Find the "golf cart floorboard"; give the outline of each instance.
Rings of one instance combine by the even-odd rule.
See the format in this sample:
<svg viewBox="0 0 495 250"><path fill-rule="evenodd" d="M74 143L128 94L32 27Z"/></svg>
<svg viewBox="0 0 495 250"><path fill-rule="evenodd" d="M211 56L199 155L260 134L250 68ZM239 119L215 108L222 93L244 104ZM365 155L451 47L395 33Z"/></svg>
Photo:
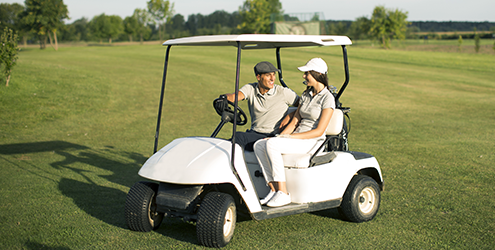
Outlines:
<svg viewBox="0 0 495 250"><path fill-rule="evenodd" d="M255 220L262 220L291 215L310 212L324 210L339 207L341 203L341 199L335 199L337 200L332 200L320 202L312 203L314 202L306 203L292 203L288 205L279 207L271 208L273 207L262 206L262 212L254 213L253 216Z"/></svg>

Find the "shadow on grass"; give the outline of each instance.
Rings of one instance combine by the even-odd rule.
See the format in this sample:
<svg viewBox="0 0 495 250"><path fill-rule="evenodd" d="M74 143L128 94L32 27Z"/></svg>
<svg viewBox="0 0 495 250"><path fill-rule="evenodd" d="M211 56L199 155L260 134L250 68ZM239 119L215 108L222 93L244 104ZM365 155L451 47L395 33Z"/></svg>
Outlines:
<svg viewBox="0 0 495 250"><path fill-rule="evenodd" d="M22 154L35 153L46 152L59 151L73 149L78 150L82 150L89 149L88 147L80 145L62 141L48 141L46 142L22 143L16 144L12 144L0 145L0 154L8 155L17 154Z"/></svg>
<svg viewBox="0 0 495 250"><path fill-rule="evenodd" d="M156 232L166 237L172 238L179 241L197 245L200 245L196 237L196 224L189 222L185 222L178 218L164 218L159 228Z"/></svg>
<svg viewBox="0 0 495 250"><path fill-rule="evenodd" d="M95 149L85 146L62 141L47 141L40 142L0 145L0 155L10 155L18 159L25 159L34 158L30 154L45 154L37 158L40 162L25 161L22 165L12 160L11 163L37 176L57 182L58 188L64 196L69 197L79 209L89 215L107 224L128 230L124 216L124 208L127 192L121 188L115 188L115 184L129 188L136 182L142 180L136 173L147 158L138 153L122 152L110 147ZM170 238L183 242L199 245L196 236L196 227L194 223L188 223L176 218L165 218L160 227L156 232ZM25 247L29 249L38 249L46 246L36 242L26 242ZM251 218L240 216L238 223ZM46 153L50 153L52 156L47 157ZM30 165L27 168L24 164Z"/></svg>
<svg viewBox="0 0 495 250"><path fill-rule="evenodd" d="M15 162L10 162L35 175L57 181L59 189L63 195L71 199L76 206L89 215L110 225L129 230L126 224L124 216L124 206L127 193L121 189L114 188L115 184L130 188L136 182L143 179L136 174L147 158L137 153L119 151L109 146L103 149L95 149L85 146L62 141L47 141L40 142L0 145L0 155L19 155L19 159L30 158L28 154L45 153L51 153L63 157L62 161L44 162L40 165L29 163L29 169ZM165 218L157 232L165 236L187 243L198 244L196 237L196 225L174 218ZM47 247L51 249L65 249L63 248L52 248L36 242L29 241L24 245L28 249L38 249ZM56 170L63 170L55 173L43 167L47 165ZM68 175L66 170L70 170Z"/></svg>
<svg viewBox="0 0 495 250"><path fill-rule="evenodd" d="M332 209L323 210L321 211L311 212L311 214L316 215L322 217L334 219L339 220L344 220L340 214L339 215L338 208L334 208Z"/></svg>
<svg viewBox="0 0 495 250"><path fill-rule="evenodd" d="M30 158L28 154L43 153L50 153L65 157L60 161L35 163L28 162L29 168L15 162L10 162L33 174L58 182L58 186L63 195L72 199L75 205L88 214L108 224L127 229L124 217L124 208L126 193L120 189L112 187L116 184L130 188L140 178L137 173L141 165L147 159L141 154L117 151L110 147L103 149L96 150L85 146L62 141L47 141L41 142L0 145L0 155L20 155L20 158ZM47 164L56 170L62 170L54 172L46 168ZM69 172L63 170L70 170Z"/></svg>

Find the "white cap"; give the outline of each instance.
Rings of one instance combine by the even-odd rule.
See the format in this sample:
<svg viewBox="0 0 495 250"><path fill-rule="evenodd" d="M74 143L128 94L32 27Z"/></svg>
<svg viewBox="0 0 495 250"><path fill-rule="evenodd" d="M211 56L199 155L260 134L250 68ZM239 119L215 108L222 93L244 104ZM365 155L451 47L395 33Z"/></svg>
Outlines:
<svg viewBox="0 0 495 250"><path fill-rule="evenodd" d="M298 67L299 70L303 72L311 71L311 70L315 71L319 73L326 74L328 69L327 65L323 59L319 58L314 58L309 61L304 66Z"/></svg>

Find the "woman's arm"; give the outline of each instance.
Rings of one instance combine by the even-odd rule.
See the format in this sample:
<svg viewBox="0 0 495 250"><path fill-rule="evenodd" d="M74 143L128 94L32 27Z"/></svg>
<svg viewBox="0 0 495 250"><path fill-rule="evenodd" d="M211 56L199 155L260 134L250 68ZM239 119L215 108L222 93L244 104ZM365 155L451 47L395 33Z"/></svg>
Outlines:
<svg viewBox="0 0 495 250"><path fill-rule="evenodd" d="M333 115L334 110L331 108L326 108L328 109L323 109L319 118L319 122L317 128L314 129L306 132L291 134L291 138L300 139L308 139L315 138L319 137L325 133L327 127L332 115Z"/></svg>

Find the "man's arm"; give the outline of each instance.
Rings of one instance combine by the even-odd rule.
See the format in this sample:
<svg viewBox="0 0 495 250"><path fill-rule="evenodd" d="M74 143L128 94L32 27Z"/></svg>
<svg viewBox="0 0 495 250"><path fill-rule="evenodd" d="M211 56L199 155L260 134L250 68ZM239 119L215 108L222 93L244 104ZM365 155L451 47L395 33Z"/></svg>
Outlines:
<svg viewBox="0 0 495 250"><path fill-rule="evenodd" d="M234 102L235 98L235 94L233 93L229 93L231 94L225 94L225 95L230 102ZM238 94L238 101L240 101L244 100L245 96L243 93L244 92L239 91Z"/></svg>

